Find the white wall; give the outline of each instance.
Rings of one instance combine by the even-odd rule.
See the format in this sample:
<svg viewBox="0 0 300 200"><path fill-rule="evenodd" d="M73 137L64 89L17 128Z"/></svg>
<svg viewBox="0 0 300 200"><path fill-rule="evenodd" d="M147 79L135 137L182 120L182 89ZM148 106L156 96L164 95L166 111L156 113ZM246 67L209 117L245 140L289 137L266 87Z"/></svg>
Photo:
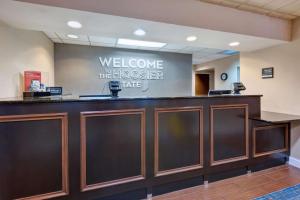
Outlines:
<svg viewBox="0 0 300 200"><path fill-rule="evenodd" d="M194 66L194 73L200 72L201 70L214 69L214 77L215 75L214 82L214 89L218 90L227 89L233 89L233 82L237 82L237 68L240 64L239 57L239 55L235 55L220 59ZM222 73L226 73L228 74L228 78L226 81L222 81L220 77ZM195 88L195 84L193 84L194 86ZM194 74L193 77L194 79Z"/></svg>
<svg viewBox="0 0 300 200"><path fill-rule="evenodd" d="M300 19L294 22L294 30L293 41L287 44L247 53L241 53L240 59L241 69L241 80L248 89L243 93L250 94L263 94L262 101L262 110L300 115L300 94L299 90L300 82L300 39L299 35L300 25ZM294 123L292 126L292 144L291 153L294 158L300 159L300 123ZM261 70L265 67L274 67L274 79L261 79Z"/></svg>
<svg viewBox="0 0 300 200"><path fill-rule="evenodd" d="M0 22L0 83L0 98L15 97L22 96L23 88L23 78L22 76L24 71L27 70L42 71L42 82L50 86L54 85L54 45L43 33L34 31L28 31L16 29L8 26Z"/></svg>

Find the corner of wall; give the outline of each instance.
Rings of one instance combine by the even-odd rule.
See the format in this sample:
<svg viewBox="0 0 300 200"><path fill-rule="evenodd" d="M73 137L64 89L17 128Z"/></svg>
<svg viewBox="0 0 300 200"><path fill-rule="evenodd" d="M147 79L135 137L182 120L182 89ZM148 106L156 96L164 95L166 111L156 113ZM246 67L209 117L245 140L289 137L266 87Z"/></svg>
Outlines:
<svg viewBox="0 0 300 200"><path fill-rule="evenodd" d="M300 39L300 17L297 17L299 18L293 20L292 23L292 28L291 35L292 41L299 39Z"/></svg>
<svg viewBox="0 0 300 200"><path fill-rule="evenodd" d="M300 168L300 160L291 156L290 155L288 164L297 168Z"/></svg>
<svg viewBox="0 0 300 200"><path fill-rule="evenodd" d="M195 96L195 73L196 75L195 68L196 70L196 65L192 65L192 88L191 86L192 90L192 96Z"/></svg>
<svg viewBox="0 0 300 200"><path fill-rule="evenodd" d="M6 23L0 20L0 27L3 26L5 27L8 26Z"/></svg>
<svg viewBox="0 0 300 200"><path fill-rule="evenodd" d="M43 81L50 86L54 85L54 46L52 41L41 32L35 31L18 29L4 24L5 25L0 24L1 27L0 32L1 37L0 39L1 47L4 51L0 56L1 64L4 68L2 73L0 74L0 78L3 83L2 88L1 98L14 97L22 96L22 84L23 86L22 76L23 72L27 70L36 70L42 72Z"/></svg>
<svg viewBox="0 0 300 200"><path fill-rule="evenodd" d="M214 83L212 88L215 89L226 89L231 90L232 88L232 83L237 81L237 66L240 66L240 55L238 54L236 55L228 56L224 58L217 59L212 61L196 65L195 64L194 71L201 69L205 70L209 70L213 69L214 71ZM223 82L220 78L220 77L222 73L227 73L229 76L227 80Z"/></svg>

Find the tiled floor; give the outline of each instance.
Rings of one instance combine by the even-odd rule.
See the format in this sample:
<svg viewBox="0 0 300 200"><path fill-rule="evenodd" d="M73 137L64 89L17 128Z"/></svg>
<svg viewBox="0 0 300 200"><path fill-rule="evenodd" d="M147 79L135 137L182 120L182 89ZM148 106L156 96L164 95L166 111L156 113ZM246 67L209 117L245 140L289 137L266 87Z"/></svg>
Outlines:
<svg viewBox="0 0 300 200"><path fill-rule="evenodd" d="M153 197L153 200L246 200L251 199L291 186L295 185L300 183L300 169L295 168L291 166L285 165L253 173L249 175L245 175L224 180L208 184L208 187L200 186L195 187L166 194L159 196Z"/></svg>

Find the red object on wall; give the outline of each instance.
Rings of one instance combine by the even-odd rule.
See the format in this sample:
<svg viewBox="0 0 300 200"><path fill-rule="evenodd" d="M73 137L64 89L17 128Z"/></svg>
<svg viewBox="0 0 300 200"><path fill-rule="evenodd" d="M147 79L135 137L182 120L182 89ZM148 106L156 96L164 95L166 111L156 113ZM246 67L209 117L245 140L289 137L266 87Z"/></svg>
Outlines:
<svg viewBox="0 0 300 200"><path fill-rule="evenodd" d="M24 87L25 91L30 91L30 88L32 80L37 80L41 82L41 72L37 71L24 71Z"/></svg>

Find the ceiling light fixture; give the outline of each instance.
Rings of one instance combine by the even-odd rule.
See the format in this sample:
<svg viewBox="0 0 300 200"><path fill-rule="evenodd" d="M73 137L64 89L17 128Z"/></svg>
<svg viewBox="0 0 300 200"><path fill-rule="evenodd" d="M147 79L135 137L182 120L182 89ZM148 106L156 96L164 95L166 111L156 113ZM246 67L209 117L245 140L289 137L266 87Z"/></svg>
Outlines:
<svg viewBox="0 0 300 200"><path fill-rule="evenodd" d="M144 47L157 48L161 48L165 46L167 44L165 43L156 42L148 41L136 40L120 38L117 43L120 45L126 45L131 46Z"/></svg>
<svg viewBox="0 0 300 200"><path fill-rule="evenodd" d="M197 37L195 36L190 36L186 38L187 41L192 42L197 40Z"/></svg>
<svg viewBox="0 0 300 200"><path fill-rule="evenodd" d="M219 52L219 54L228 55L234 55L239 54L239 51L231 50L225 50L221 52Z"/></svg>
<svg viewBox="0 0 300 200"><path fill-rule="evenodd" d="M69 34L66 36L72 39L78 39L80 37L78 36L73 34Z"/></svg>
<svg viewBox="0 0 300 200"><path fill-rule="evenodd" d="M80 22L76 21L68 21L67 24L68 26L75 29L79 29L82 28L82 24Z"/></svg>
<svg viewBox="0 0 300 200"><path fill-rule="evenodd" d="M240 44L240 42L232 42L228 44L230 45L229 46L233 47L241 45Z"/></svg>
<svg viewBox="0 0 300 200"><path fill-rule="evenodd" d="M142 36L146 35L146 32L142 29L138 29L134 31L134 35L138 36Z"/></svg>

